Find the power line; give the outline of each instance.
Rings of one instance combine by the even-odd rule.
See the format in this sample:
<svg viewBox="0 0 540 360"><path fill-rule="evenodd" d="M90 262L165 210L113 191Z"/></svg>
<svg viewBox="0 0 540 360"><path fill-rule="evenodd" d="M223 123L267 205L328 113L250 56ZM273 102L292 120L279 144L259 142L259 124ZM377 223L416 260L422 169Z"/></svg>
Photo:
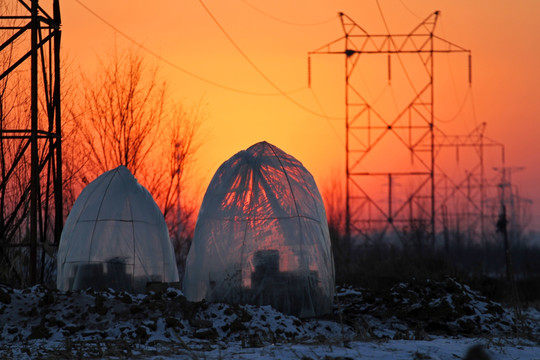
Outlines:
<svg viewBox="0 0 540 360"><path fill-rule="evenodd" d="M472 92L471 87L469 87L457 111L454 115L447 119L443 119L439 117L435 116L434 117L434 118L443 123L449 123L453 121L459 117L457 116L460 116L464 109L466 104L469 97L471 97L471 102L472 100Z"/></svg>
<svg viewBox="0 0 540 360"><path fill-rule="evenodd" d="M449 57L446 57L446 59L451 80L452 80L452 85L456 102L459 103L459 100L455 78L451 64ZM443 16L440 16L440 21L442 31L442 35L446 38L446 33L444 23Z"/></svg>
<svg viewBox="0 0 540 360"><path fill-rule="evenodd" d="M257 7L245 0L241 0L242 2L256 11L276 21L290 25L295 26L317 26L325 24L335 20L335 17L322 21L313 23L297 23L282 19L271 14Z"/></svg>
<svg viewBox="0 0 540 360"><path fill-rule="evenodd" d="M403 0L399 0L402 6L411 14L421 20L423 20L423 18L414 12L405 4Z"/></svg>
<svg viewBox="0 0 540 360"><path fill-rule="evenodd" d="M131 36L121 30L89 7L80 0L75 0L78 4L104 24L120 35L160 61L168 65L173 68L201 81L220 88L234 92L256 96L278 96L283 95L283 91L279 91L275 93L263 93L240 89L221 84L203 77L183 68L148 48ZM288 92L291 93L301 91L307 88L306 86Z"/></svg>
<svg viewBox="0 0 540 360"><path fill-rule="evenodd" d="M327 123L336 137L337 140L343 145L345 145L344 142L339 135L337 131L333 125L330 118L326 113L319 99L316 94L312 88L310 88L311 92L312 95L321 112L326 116L324 117L327 122Z"/></svg>
<svg viewBox="0 0 540 360"><path fill-rule="evenodd" d="M380 5L379 0L376 0L376 3L380 14L383 22L388 34L390 34L389 26L388 25L384 16L382 9Z"/></svg>
<svg viewBox="0 0 540 360"><path fill-rule="evenodd" d="M461 103L457 112L451 117L447 119L442 119L436 116L434 118L444 123L449 123L455 120L462 112L470 94L473 101L472 94L469 86L469 90L466 94ZM417 97L419 96L419 94L413 83L407 70L404 65L399 52L397 55L398 59L402 67L408 81ZM390 35L390 31L383 13L379 0L376 0L376 3L386 30ZM454 75L451 67L448 61L449 68L449 72L451 76L454 91L457 101L457 90ZM401 0L400 0L403 6L412 14L418 17L417 15L411 12ZM443 36L445 35L444 26L442 23ZM395 97L394 98L394 102L396 102ZM395 94L392 92L393 96ZM476 124L476 118L475 121Z"/></svg>
<svg viewBox="0 0 540 360"><path fill-rule="evenodd" d="M261 70L259 68L246 54L236 43L223 27L212 13L206 6L202 0L199 0L199 2L209 16L223 33L231 43L244 58L265 81L266 81L287 99L298 107L307 112L322 118L343 119L341 118L328 117L324 114L321 114L317 112L312 110L298 102L290 96L279 87Z"/></svg>
<svg viewBox="0 0 540 360"><path fill-rule="evenodd" d="M419 97L419 94L403 62L399 53L398 51L396 54L399 62L408 81L410 85L417 97ZM380 0L375 0L379 11L383 22L385 27L388 34L391 34L389 27L387 23L379 1ZM395 43L393 37L390 37L390 40L395 48L398 48Z"/></svg>
<svg viewBox="0 0 540 360"><path fill-rule="evenodd" d="M229 86L218 83L198 75L179 66L148 48L134 38L121 30L89 7L80 0L75 0L78 4L95 17L114 31L120 35L157 59L173 68L199 80L220 88L234 92L256 96L283 96L298 107L307 112L322 118L343 119L339 117L330 117L312 110L293 99L288 94L305 90L307 86L286 92L280 88L267 77L247 56L228 34L201 0L198 1L216 24L229 40L254 69L273 87L277 90L277 93L266 93L256 92L234 88Z"/></svg>

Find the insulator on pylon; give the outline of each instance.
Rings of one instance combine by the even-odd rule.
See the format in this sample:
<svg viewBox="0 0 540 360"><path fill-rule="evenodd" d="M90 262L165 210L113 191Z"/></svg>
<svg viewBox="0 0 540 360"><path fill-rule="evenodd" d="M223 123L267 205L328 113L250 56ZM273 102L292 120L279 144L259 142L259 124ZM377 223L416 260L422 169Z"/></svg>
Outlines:
<svg viewBox="0 0 540 360"><path fill-rule="evenodd" d="M308 87L311 88L311 59L309 55L308 58Z"/></svg>
<svg viewBox="0 0 540 360"><path fill-rule="evenodd" d="M391 56L392 55L388 54L388 82L390 85L391 81Z"/></svg>
<svg viewBox="0 0 540 360"><path fill-rule="evenodd" d="M473 83L472 82L472 57L470 53L469 52L468 59L468 64L469 72L468 77L469 84Z"/></svg>

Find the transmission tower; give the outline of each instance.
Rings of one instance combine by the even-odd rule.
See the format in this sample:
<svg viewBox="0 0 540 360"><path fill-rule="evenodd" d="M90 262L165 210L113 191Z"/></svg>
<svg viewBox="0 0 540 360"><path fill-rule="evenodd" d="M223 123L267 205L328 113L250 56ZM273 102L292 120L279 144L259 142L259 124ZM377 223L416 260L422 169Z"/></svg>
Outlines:
<svg viewBox="0 0 540 360"><path fill-rule="evenodd" d="M492 168L497 174L497 187L498 193L495 197L491 198L491 210L492 214L500 213L504 210L505 214L508 218L509 239L516 242L522 236L522 232L530 219L526 219L529 214L529 207L533 202L529 199L521 196L518 187L512 182L512 174L525 170L525 167L515 166L506 166L502 166Z"/></svg>
<svg viewBox="0 0 540 360"><path fill-rule="evenodd" d="M16 0L9 2L3 2L0 14L1 43L0 48L1 62L0 82L2 91L0 95L1 113L0 154L2 158L0 191L2 206L0 226L0 262L4 269L14 272L22 285L35 284L38 280L38 260L42 267L42 277L46 253L53 257L52 245L58 244L63 224L60 82L60 52L61 24L59 0L53 0L43 8L37 0ZM24 260L24 249L28 250L28 261ZM37 260L39 248L41 259ZM16 264L27 263L23 267Z"/></svg>
<svg viewBox="0 0 540 360"><path fill-rule="evenodd" d="M495 196L499 183L498 179L494 177L490 178L486 172L486 163L492 166L505 166L505 149L503 144L485 136L486 123L482 123L466 135L448 135L439 129L435 127L435 153L436 179L435 184L437 203L436 208L438 225L443 226L445 237L445 243L447 243L447 230L450 225L457 231L467 234L470 239L478 238L485 242L490 231L486 230L486 220L492 215L489 211L489 202L491 197ZM442 158L442 154L449 150L454 153L453 163L458 164L465 162L464 168L453 172L449 165L453 160L448 157ZM489 149L492 156L487 157Z"/></svg>
<svg viewBox="0 0 540 360"><path fill-rule="evenodd" d="M339 13L344 36L310 52L309 56L320 54L336 54L345 55L345 116L346 138L345 144L346 164L346 236L380 237L392 230L397 234L413 223L423 223L435 238L435 216L436 210L435 171L434 60L435 53L450 53L459 52L468 54L470 63L470 51L443 39L434 34L439 13L437 10L407 34L370 34L343 13ZM360 59L369 56L383 56L382 61L387 62L388 82L392 80L392 59L396 59L403 69L405 78L410 82L413 91L410 101L395 115L388 115L366 100L366 94L355 74ZM417 62L418 71L412 75L408 73L405 57ZM407 159L407 169L398 170L391 157ZM373 193L373 186L380 187L381 183L386 185L386 194ZM471 78L469 65L469 83ZM413 85L413 75L416 81Z"/></svg>

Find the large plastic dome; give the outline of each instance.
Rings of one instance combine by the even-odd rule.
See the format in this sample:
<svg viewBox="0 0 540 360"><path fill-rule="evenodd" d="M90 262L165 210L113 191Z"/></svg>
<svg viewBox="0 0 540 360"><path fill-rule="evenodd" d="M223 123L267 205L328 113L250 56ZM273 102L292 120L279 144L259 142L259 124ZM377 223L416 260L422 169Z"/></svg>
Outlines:
<svg viewBox="0 0 540 360"><path fill-rule="evenodd" d="M327 222L323 203L313 177L298 160L267 142L260 142L235 155L219 167L213 178L204 197L197 222L193 241L188 255L183 285L186 297L193 302L204 298L210 301L270 305L283 312L305 317L331 312L334 289L334 267Z"/></svg>
<svg viewBox="0 0 540 360"><path fill-rule="evenodd" d="M173 248L170 242L167 227L162 214L149 192L141 186L126 167L121 166L103 174L85 187L76 201L66 221L61 237L57 258L58 269L57 276L57 288L64 291L84 289L90 287L98 289L109 287L118 290L143 292L148 282L178 282L178 273Z"/></svg>

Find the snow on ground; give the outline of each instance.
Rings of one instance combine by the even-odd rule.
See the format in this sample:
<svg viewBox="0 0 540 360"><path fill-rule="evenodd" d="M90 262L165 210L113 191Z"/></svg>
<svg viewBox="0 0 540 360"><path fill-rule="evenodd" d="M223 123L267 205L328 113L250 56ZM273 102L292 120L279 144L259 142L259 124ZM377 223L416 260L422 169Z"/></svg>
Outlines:
<svg viewBox="0 0 540 360"><path fill-rule="evenodd" d="M281 313L268 306L193 303L186 300L180 291L171 287L136 295L123 292L91 290L67 293L36 286L22 290L0 285L0 358L24 359L47 358L112 358L169 359L446 359L463 359L470 347L481 346L494 359L540 359L540 312L535 308L523 309L519 318L515 312L487 299L469 288L451 279L442 282L419 282L397 285L389 291L376 293L352 287L339 287L334 314L314 319L302 319Z"/></svg>

